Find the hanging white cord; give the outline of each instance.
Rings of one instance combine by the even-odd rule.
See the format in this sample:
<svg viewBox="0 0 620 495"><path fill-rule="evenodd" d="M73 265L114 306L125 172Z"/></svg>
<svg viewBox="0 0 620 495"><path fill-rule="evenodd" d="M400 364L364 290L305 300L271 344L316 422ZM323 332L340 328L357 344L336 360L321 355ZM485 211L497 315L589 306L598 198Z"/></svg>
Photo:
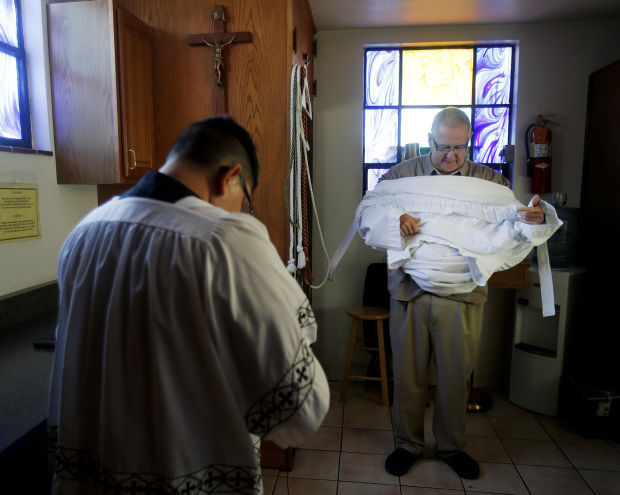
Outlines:
<svg viewBox="0 0 620 495"><path fill-rule="evenodd" d="M287 265L287 271L293 275L296 273L296 267L294 253L295 240L294 217L295 204L291 197L294 193L295 168L298 153L297 150L298 143L297 134L297 115L297 88L298 82L299 66L293 65L291 76L290 101L290 147L291 145L290 156L288 186L288 208L287 212L289 224L289 259Z"/></svg>
<svg viewBox="0 0 620 495"><path fill-rule="evenodd" d="M300 92L297 93L297 110L296 114L297 120L297 133L303 152L303 161L301 153L297 153L297 167L296 171L297 175L297 207L298 219L297 224L298 228L297 239L297 252L298 258L297 269L303 269L306 265L305 253L303 247L303 241L304 235L303 231L304 225L302 203L302 186L303 162L308 169L308 160L307 153L310 148L309 142L306 138L303 122L303 111L305 110L309 119L312 119L311 97L310 95L307 76L307 64L303 79L303 86ZM300 73L301 78L301 68Z"/></svg>
<svg viewBox="0 0 620 495"><path fill-rule="evenodd" d="M296 158L296 167L295 172L296 186L297 222L297 269L303 269L306 263L303 247L303 226L302 195L302 182L301 178L302 170L302 154L297 149ZM304 95L297 91L297 109L296 116L297 138L297 146L301 145L305 151L306 144L302 116L303 109L301 101Z"/></svg>
<svg viewBox="0 0 620 495"><path fill-rule="evenodd" d="M301 69L299 65L293 64L291 75L290 108L290 120L291 124L290 143L291 147L288 186L289 193L287 214L289 223L289 258L286 269L294 276L297 270L305 267L306 262L303 247L303 214L301 202L301 174L303 174L303 165L305 161L305 168L313 211L317 224L317 229L323 250L328 264L324 278L319 285L311 285L311 289L319 289L328 281L329 265L329 255L325 245L313 191L307 155L310 146L305 136L303 125L302 111L306 110L308 118L312 119L312 110L307 73L303 79L303 88L299 92L299 86L301 75ZM295 263L295 249L297 253L297 263ZM303 160L300 152L303 151ZM302 150L298 150L301 144Z"/></svg>
<svg viewBox="0 0 620 495"><path fill-rule="evenodd" d="M329 270L329 255L326 248L320 224L319 217L316 206L309 169L308 165L306 160L306 171L308 179L308 185L310 193L312 205L317 224L317 229L323 250L325 254L327 261L327 266L325 276L319 285L311 285L311 289L318 289L322 287L326 282L328 278Z"/></svg>
<svg viewBox="0 0 620 495"><path fill-rule="evenodd" d="M323 236L318 213L316 206L316 202L314 197L312 183L307 156L307 152L310 148L309 144L306 140L304 134L303 141L303 149L306 167L306 172L313 211L317 222L317 230L326 259L328 264L325 276L319 285L311 285L311 289L319 289L325 284L328 279L329 269L329 255L326 248ZM304 84L303 93L304 97L303 101L307 106L305 108L308 114L308 118L312 119L312 111L310 94L306 70L306 77L304 77Z"/></svg>

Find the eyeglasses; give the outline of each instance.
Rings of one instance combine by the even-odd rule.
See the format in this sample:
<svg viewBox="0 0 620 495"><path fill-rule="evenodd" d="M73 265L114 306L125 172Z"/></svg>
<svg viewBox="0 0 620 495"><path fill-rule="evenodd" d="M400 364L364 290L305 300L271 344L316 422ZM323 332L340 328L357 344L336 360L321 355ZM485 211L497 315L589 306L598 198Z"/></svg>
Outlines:
<svg viewBox="0 0 620 495"><path fill-rule="evenodd" d="M251 215L252 214L254 213L254 209L253 204L251 200L249 192L247 188L246 183L242 174L240 172L239 177L244 194L246 200L248 205L248 211Z"/></svg>
<svg viewBox="0 0 620 495"><path fill-rule="evenodd" d="M467 144L452 146L438 145L434 137L435 136L430 135L432 140L435 148L438 152L443 153L447 153L451 151L455 153L461 153L466 151L468 147Z"/></svg>

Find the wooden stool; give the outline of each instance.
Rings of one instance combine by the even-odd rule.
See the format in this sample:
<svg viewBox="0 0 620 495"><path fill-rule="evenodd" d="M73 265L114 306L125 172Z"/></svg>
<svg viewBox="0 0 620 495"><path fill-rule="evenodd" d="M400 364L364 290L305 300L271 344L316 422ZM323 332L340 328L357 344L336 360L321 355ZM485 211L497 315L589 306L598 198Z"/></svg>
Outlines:
<svg viewBox="0 0 620 495"><path fill-rule="evenodd" d="M350 308L346 313L353 318L353 322L350 335L346 361L340 397L340 401L344 402L345 395L348 384L350 378L362 380L381 381L382 395L384 405L389 407L389 403L387 373L386 356L384 342L383 325L383 321L389 318L389 310L384 308L367 306ZM355 350L377 351L379 353L380 369L380 378L354 375L350 375L352 366L368 368L369 365L365 364L354 363L353 358ZM357 337L361 320L372 320L376 321L377 327L378 347L357 346L355 342L362 342L365 344L370 341Z"/></svg>

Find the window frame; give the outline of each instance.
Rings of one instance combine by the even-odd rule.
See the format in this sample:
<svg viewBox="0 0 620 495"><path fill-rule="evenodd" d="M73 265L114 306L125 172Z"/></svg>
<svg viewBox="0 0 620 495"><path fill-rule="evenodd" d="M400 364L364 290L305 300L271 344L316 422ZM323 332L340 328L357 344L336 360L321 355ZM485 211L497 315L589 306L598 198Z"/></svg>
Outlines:
<svg viewBox="0 0 620 495"><path fill-rule="evenodd" d="M475 128L475 117L477 108L506 108L508 112L508 139L506 145L513 145L513 136L515 105L515 69L517 48L515 43L507 42L483 42L479 43L451 44L431 44L423 46L389 45L368 46L364 47L364 72L362 122L362 156L363 168L362 195L367 191L368 171L374 169L388 169L403 161L404 143L401 143L402 125L402 109L423 109L444 108L451 104L437 105L402 105L403 52L413 50L468 49L473 50L472 96L471 105L454 105L454 106L471 108L471 121L473 133ZM510 88L509 102L505 104L475 104L477 50L484 47L491 48L510 47L512 52L511 61ZM399 51L399 81L398 104L380 106L367 105L366 95L368 52L377 51L395 51ZM397 131L397 153L396 162L390 163L369 163L365 161L366 153L366 110L381 110L384 109L397 109L398 126ZM505 176L512 184L513 174L513 168L511 163L484 163L489 167ZM475 134L472 134L467 154L469 160L473 159L473 148L471 144L474 140ZM428 146L423 146L420 142L420 154L429 150Z"/></svg>
<svg viewBox="0 0 620 495"><path fill-rule="evenodd" d="M20 122L22 134L21 139L11 138L0 136L0 145L32 149L31 121L28 88L28 83L26 57L26 53L24 44L22 18L21 0L14 0L16 8L17 38L17 48L7 43L0 41L0 51L16 59L18 86L18 102L20 114Z"/></svg>

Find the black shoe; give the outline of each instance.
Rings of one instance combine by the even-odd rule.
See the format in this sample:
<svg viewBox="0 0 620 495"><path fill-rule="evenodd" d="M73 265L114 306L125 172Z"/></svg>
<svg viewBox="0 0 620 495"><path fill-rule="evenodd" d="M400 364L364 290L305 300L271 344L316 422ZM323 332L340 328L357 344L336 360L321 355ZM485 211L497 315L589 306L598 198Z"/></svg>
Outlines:
<svg viewBox="0 0 620 495"><path fill-rule="evenodd" d="M420 454L414 454L402 448L396 448L387 458L385 464L385 468L388 473L397 476L402 476L407 473L413 464L423 456Z"/></svg>
<svg viewBox="0 0 620 495"><path fill-rule="evenodd" d="M461 451L456 454L445 458L440 458L448 465L461 477L467 479L476 479L479 475L479 466L477 462L466 453Z"/></svg>

